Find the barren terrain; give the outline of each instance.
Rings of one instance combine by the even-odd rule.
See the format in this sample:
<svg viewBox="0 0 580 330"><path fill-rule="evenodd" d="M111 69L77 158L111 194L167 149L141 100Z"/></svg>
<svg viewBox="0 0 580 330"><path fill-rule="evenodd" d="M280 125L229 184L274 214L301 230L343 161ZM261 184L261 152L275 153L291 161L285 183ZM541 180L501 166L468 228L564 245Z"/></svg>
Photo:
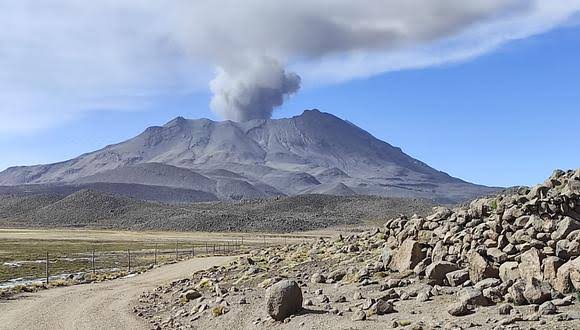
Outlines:
<svg viewBox="0 0 580 330"><path fill-rule="evenodd" d="M132 277L94 284L82 285L55 289L29 295L19 296L16 300L0 301L0 329L12 330L21 329L25 330L36 329L148 329L147 323L137 317L132 313L131 306L137 302L138 296L144 291L174 280L190 276L193 272L228 262L231 257L213 257L209 258L197 258L175 264L160 267L149 272Z"/></svg>

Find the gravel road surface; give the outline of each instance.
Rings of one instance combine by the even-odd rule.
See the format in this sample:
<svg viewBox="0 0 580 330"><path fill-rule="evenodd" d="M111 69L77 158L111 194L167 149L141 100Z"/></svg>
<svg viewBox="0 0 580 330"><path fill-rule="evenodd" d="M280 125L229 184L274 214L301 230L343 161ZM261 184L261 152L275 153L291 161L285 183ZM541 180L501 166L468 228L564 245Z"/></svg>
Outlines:
<svg viewBox="0 0 580 330"><path fill-rule="evenodd" d="M137 301L139 295L145 291L174 280L190 276L193 272L228 262L233 257L212 257L208 258L192 259L171 265L167 265L133 277L92 284L58 288L37 293L24 295L8 301L0 301L0 329L14 330L19 329L130 329L148 329L148 325L132 313L131 308Z"/></svg>

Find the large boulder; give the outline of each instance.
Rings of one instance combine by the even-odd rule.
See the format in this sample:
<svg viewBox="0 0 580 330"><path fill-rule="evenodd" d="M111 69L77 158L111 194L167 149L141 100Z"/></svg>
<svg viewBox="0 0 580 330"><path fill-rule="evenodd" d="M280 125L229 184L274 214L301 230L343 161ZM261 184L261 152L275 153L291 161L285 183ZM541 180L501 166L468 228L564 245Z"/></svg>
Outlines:
<svg viewBox="0 0 580 330"><path fill-rule="evenodd" d="M443 261L437 261L428 266L425 271L425 275L427 279L431 282L431 284L443 285L446 279L447 274L458 270L459 268L456 263L454 263Z"/></svg>
<svg viewBox="0 0 580 330"><path fill-rule="evenodd" d="M549 283L544 281L539 280L535 278L531 278L530 280L527 280L524 292L524 296L528 303L533 304L541 304L551 299L551 287Z"/></svg>
<svg viewBox="0 0 580 330"><path fill-rule="evenodd" d="M506 261L508 257L507 254L498 248L489 248L487 251L487 256L493 261L499 264L500 264Z"/></svg>
<svg viewBox="0 0 580 330"><path fill-rule="evenodd" d="M521 280L516 281L508 290L508 292L513 302L518 305L523 305L527 304L527 301L524 295L525 289L526 289L526 285L525 281Z"/></svg>
<svg viewBox="0 0 580 330"><path fill-rule="evenodd" d="M521 279L515 282L508 290L513 302L519 305L532 304L540 304L551 299L551 287L548 282L542 281L535 278L530 279L526 281L526 280Z"/></svg>
<svg viewBox="0 0 580 330"><path fill-rule="evenodd" d="M555 282L555 289L562 293L569 293L580 289L580 256L574 259L567 262L558 268L557 275Z"/></svg>
<svg viewBox="0 0 580 330"><path fill-rule="evenodd" d="M556 284L557 272L560 266L564 263L563 260L555 256L549 256L543 260L543 272L544 280L550 282L554 287Z"/></svg>
<svg viewBox="0 0 580 330"><path fill-rule="evenodd" d="M401 272L411 270L421 261L425 258L425 254L422 250L420 243L416 241L411 239L406 239L397 250L393 257L390 265L389 265L391 269Z"/></svg>
<svg viewBox="0 0 580 330"><path fill-rule="evenodd" d="M470 279L474 284L484 279L489 278L497 278L499 275L498 269L496 268L482 256L475 251L469 254L469 262L468 267Z"/></svg>
<svg viewBox="0 0 580 330"><path fill-rule="evenodd" d="M518 267L520 275L524 280L528 281L534 278L539 280L543 280L543 273L541 268L542 258L541 254L539 250L535 248L532 248L522 254L521 257L520 263Z"/></svg>
<svg viewBox="0 0 580 330"><path fill-rule="evenodd" d="M488 306L491 302L483 295L482 291L474 287L467 287L458 292L459 301L463 302L469 305L480 306Z"/></svg>
<svg viewBox="0 0 580 330"><path fill-rule="evenodd" d="M466 269L460 269L446 274L447 282L448 282L450 286L456 287L461 285L467 281L469 280L469 271Z"/></svg>
<svg viewBox="0 0 580 330"><path fill-rule="evenodd" d="M435 245L433 249L431 254L431 258L433 262L443 261L446 255L448 254L448 250L446 246L444 245L442 241L438 241Z"/></svg>
<svg viewBox="0 0 580 330"><path fill-rule="evenodd" d="M567 235L571 233L572 231L580 229L580 222L577 221L570 217L566 217L560 221L557 226L556 230L551 234L551 238L556 241L567 237Z"/></svg>
<svg viewBox="0 0 580 330"><path fill-rule="evenodd" d="M387 267L390 263L392 259L393 255L393 251L392 250L389 246L385 246L382 251L381 256L381 260L384 266Z"/></svg>
<svg viewBox="0 0 580 330"><path fill-rule="evenodd" d="M303 299L302 292L299 286L295 281L289 280L283 280L273 285L267 290L266 299L267 312L274 320L281 321L293 314L301 310Z"/></svg>
<svg viewBox="0 0 580 330"><path fill-rule="evenodd" d="M519 266L517 262L504 262L499 268L499 276L503 283L511 283L516 281L521 278L520 272L519 270Z"/></svg>

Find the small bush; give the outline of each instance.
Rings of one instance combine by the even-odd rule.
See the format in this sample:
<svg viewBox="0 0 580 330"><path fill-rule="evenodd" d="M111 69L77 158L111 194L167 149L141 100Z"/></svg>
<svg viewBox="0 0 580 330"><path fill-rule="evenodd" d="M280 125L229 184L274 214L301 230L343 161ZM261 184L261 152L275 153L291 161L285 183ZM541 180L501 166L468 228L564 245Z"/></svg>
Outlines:
<svg viewBox="0 0 580 330"><path fill-rule="evenodd" d="M216 317L220 316L224 314L224 306L220 305L213 307L211 310L213 316Z"/></svg>

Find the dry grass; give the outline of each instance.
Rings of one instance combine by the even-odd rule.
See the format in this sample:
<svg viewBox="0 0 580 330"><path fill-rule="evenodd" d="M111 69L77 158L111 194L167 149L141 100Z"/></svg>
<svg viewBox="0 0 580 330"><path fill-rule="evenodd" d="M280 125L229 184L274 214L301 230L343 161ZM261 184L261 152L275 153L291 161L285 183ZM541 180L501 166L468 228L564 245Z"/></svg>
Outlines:
<svg viewBox="0 0 580 330"><path fill-rule="evenodd" d="M161 263L175 260L175 250L177 246L181 257L190 257L193 248L196 255L205 254L213 254L213 247L216 246L216 253L222 253L228 244L231 251L235 244L250 247L296 242L313 239L315 234L283 235L258 235L252 234L216 233L140 232L97 230L56 230L0 229L0 283L11 279L20 278L35 279L44 277L46 253L49 252L49 268L51 275L92 271L92 250L96 252L96 269L126 269L128 265L128 250L131 251L131 268L145 267L154 263L154 250L158 249L157 262ZM4 263L23 262L17 267L11 267Z"/></svg>

